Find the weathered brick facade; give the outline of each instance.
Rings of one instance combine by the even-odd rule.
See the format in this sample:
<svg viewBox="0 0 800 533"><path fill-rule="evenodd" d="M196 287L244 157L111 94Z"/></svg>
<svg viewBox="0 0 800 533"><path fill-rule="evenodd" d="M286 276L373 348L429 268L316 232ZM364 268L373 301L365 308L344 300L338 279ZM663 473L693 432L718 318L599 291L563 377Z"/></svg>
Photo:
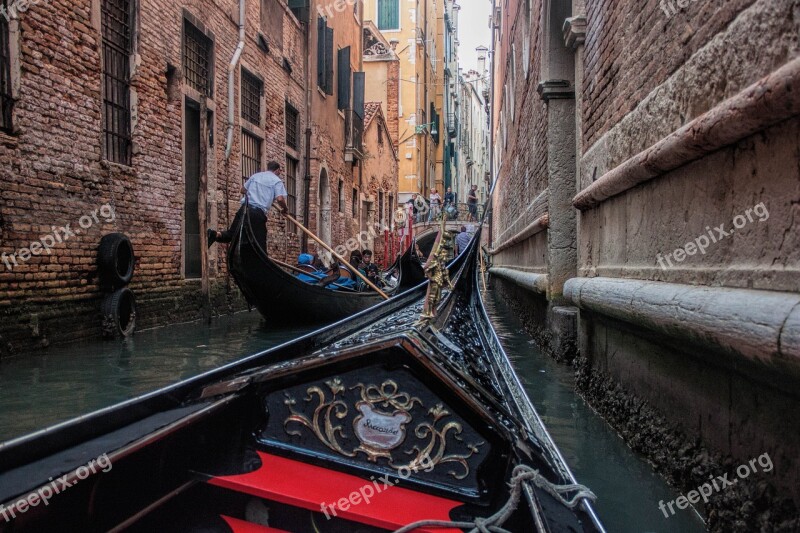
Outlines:
<svg viewBox="0 0 800 533"><path fill-rule="evenodd" d="M380 102L367 102L364 143L365 147L365 159L363 167L365 186L365 195L370 206L367 227L373 229L376 236L369 234L370 238L367 244L375 252L374 261L378 264L391 264L395 258L386 256L386 250L383 228L390 228L392 218L397 202L389 200L398 198L397 172L398 168L397 152L386 119L383 114ZM395 107L397 100L395 95L393 99Z"/></svg>
<svg viewBox="0 0 800 533"><path fill-rule="evenodd" d="M131 237L137 257L136 272L131 286L138 299L139 328L242 307L238 292L226 274L223 246L213 247L209 253L207 295L202 281L185 277L184 206L184 122L186 101L194 100L208 109L208 139L203 142L206 187L200 195L201 228L226 226L237 210L242 181L241 128L239 93L240 69L245 68L263 81L260 124L246 127L261 139L261 169L270 160L285 161L284 101L288 100L300 113L298 131L305 131L305 44L302 26L283 2L247 2L246 42L240 65L236 67L236 118L231 156L225 157L227 117L227 68L238 42L238 1L160 1L140 0L135 23L131 77L132 155L130 167L106 162L102 150L103 122L101 0L55 0L32 6L11 23L14 79L18 86L13 116L14 132L0 135L0 247L9 255L52 232L51 227L69 225L82 231L52 250L9 269L0 264L0 354L19 352L32 345L85 337L99 333L99 293L95 276L96 249L102 234L121 231ZM185 84L181 37L187 19L213 41L211 56L212 89L206 98ZM270 252L290 256L298 253L299 238L286 232L284 224L273 217L270 229ZM102 219L81 230L79 220L106 204L114 207L114 221ZM258 47L257 33L265 34L270 51ZM300 166L297 187L300 196L305 169ZM296 150L301 166L304 149L302 144Z"/></svg>

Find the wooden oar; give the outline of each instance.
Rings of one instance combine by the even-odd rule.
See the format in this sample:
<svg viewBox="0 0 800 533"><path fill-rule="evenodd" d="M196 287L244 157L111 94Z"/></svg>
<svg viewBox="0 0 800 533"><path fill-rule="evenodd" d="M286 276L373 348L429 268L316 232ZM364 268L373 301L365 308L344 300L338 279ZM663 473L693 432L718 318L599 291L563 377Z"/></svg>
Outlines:
<svg viewBox="0 0 800 533"><path fill-rule="evenodd" d="M284 213L284 216L299 227L303 232L313 239L330 253L338 260L350 268L352 272L358 276L363 281L372 289L385 299L388 300L389 296L387 295L356 268L354 267L328 245L312 232L306 228L293 217L287 213Z"/></svg>

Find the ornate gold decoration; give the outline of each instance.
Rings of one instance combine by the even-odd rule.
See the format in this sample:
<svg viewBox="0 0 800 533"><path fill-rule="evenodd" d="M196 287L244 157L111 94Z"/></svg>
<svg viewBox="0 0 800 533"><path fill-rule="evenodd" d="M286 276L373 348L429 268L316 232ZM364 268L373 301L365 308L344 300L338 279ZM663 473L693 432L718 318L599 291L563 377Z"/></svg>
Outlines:
<svg viewBox="0 0 800 533"><path fill-rule="evenodd" d="M433 420L419 423L413 431L417 439L428 440L422 448L417 445L403 452L413 458L408 462L399 465L392 452L397 449L405 442L407 435L405 426L414 419L410 412L417 405L424 408L422 400L399 390L398 384L392 380L386 380L380 385L358 383L349 390L360 390L361 399L354 406L358 413L353 422L353 431L360 444L350 451L343 448L338 439L348 438L342 426L335 423L333 419L342 420L347 417L349 410L347 403L338 396L347 389L339 377L325 382L332 394L330 401L326 397L326 392L318 386L312 386L307 389L306 402L318 401L311 418L295 410L296 401L288 395L284 402L291 414L284 422L284 429L288 435L302 435L301 430L287 427L290 423L298 423L311 431L321 443L330 449L347 457L354 457L363 452L369 461L376 462L380 458L387 458L389 466L397 470L408 469L412 471L423 469L429 471L438 465L456 463L462 467L463 473L451 470L447 473L458 480L468 477L470 470L467 460L478 452L483 443L474 444L466 443L460 437L464 427L458 422L445 420L451 415L441 403L429 409L426 414ZM464 454L447 454L449 436L465 445L469 452Z"/></svg>
<svg viewBox="0 0 800 533"><path fill-rule="evenodd" d="M430 280L427 291L424 309L416 326L421 327L428 326L435 316L436 310L440 302L443 288L453 289L447 266L447 262L452 246L453 234L446 230L444 217L432 252L425 266L426 277Z"/></svg>
<svg viewBox="0 0 800 533"><path fill-rule="evenodd" d="M300 436L301 432L297 430L289 430L286 426L292 422L299 423L311 430L318 439L329 448L348 457L354 457L355 453L344 450L338 442L337 437L345 438L342 425L334 425L331 415L340 420L347 416L348 408L345 402L336 398L338 394L345 390L340 379L336 378L326 382L333 395L331 402L326 402L326 394L320 387L314 386L308 388L306 402L313 401L313 396L317 397L319 404L315 409L311 420L303 414L296 412L293 407L297 402L292 398L288 396L284 402L292 413L284 422L284 428L287 434Z"/></svg>

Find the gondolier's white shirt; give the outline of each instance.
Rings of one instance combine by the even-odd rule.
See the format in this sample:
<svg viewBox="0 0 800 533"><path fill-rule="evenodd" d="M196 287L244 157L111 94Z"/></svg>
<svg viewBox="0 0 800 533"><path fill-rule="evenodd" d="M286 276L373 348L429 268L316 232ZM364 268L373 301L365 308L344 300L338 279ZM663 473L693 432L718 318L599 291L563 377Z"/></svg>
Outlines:
<svg viewBox="0 0 800 533"><path fill-rule="evenodd" d="M287 192L284 184L280 178L274 173L270 171L256 173L245 182L244 187L247 191L250 206L260 208L267 214L275 199L280 196L287 197ZM245 200L243 197L240 203L244 206Z"/></svg>

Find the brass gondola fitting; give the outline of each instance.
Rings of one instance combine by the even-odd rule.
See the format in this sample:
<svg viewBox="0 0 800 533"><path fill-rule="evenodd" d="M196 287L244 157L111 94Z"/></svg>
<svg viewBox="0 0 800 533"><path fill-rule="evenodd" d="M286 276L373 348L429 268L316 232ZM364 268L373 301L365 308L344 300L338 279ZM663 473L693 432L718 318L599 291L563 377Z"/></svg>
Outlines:
<svg viewBox="0 0 800 533"><path fill-rule="evenodd" d="M420 329L430 325L431 321L435 318L437 308L442 298L442 288L453 290L453 286L449 276L449 271L447 267L448 258L453 248L453 234L446 230L446 221L444 216L434 245L433 250L425 266L425 273L430 282L427 289L424 307L419 319L415 326Z"/></svg>

